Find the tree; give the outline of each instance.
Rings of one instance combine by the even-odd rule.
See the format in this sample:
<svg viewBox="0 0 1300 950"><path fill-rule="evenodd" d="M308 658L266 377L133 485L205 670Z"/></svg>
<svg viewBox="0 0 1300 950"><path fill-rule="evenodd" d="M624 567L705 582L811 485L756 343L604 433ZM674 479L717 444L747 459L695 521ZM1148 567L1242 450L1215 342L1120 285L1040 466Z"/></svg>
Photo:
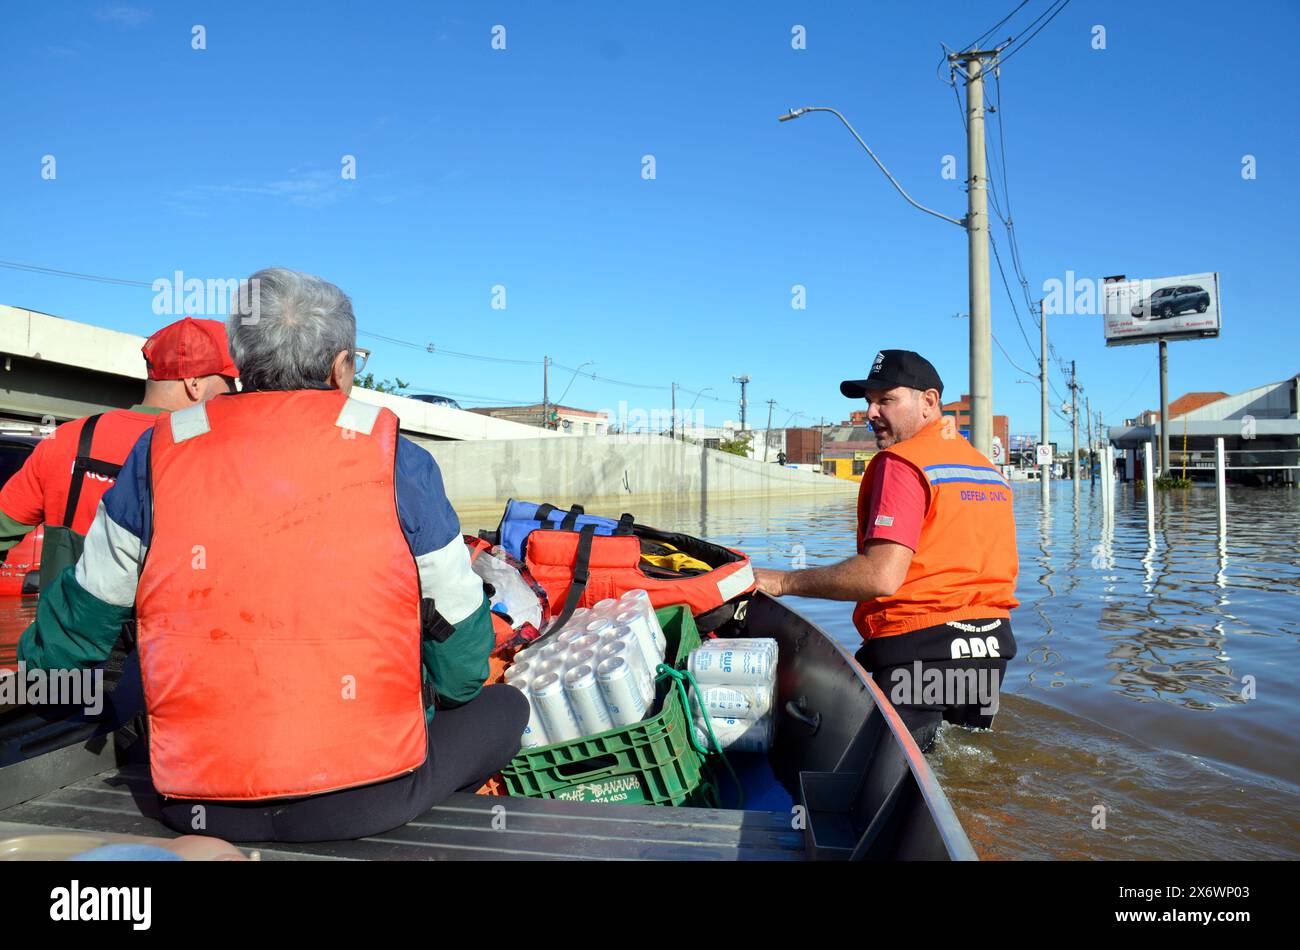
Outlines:
<svg viewBox="0 0 1300 950"><path fill-rule="evenodd" d="M360 387L383 393L397 395L403 390L409 387L410 383L396 378L395 382L388 380L376 381L373 371L354 378L354 384Z"/></svg>
<svg viewBox="0 0 1300 950"><path fill-rule="evenodd" d="M742 457L748 457L751 442L753 435L752 431L740 432L734 439L719 441L719 450L724 452Z"/></svg>

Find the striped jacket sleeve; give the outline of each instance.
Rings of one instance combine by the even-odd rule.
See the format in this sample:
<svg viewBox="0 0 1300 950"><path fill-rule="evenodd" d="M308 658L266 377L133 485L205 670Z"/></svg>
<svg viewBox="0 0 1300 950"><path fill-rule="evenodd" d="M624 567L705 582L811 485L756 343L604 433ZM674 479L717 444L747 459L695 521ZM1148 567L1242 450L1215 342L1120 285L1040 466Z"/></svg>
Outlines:
<svg viewBox="0 0 1300 950"><path fill-rule="evenodd" d="M106 660L134 609L135 593L149 535L150 505L147 490L148 453L152 430L146 430L130 453L116 481L101 500L76 566L65 569L50 588L41 592L35 622L21 635L17 657L31 668L54 669L84 669Z"/></svg>
<svg viewBox="0 0 1300 950"><path fill-rule="evenodd" d="M489 673L489 657L495 642L488 601L480 578L473 572L457 516L445 494L440 470L428 451L403 437L399 437L396 464L396 491L399 519L418 566L422 597L431 598L442 617L454 627L454 632L442 642L427 640L422 647L424 670L445 706L461 705L477 696Z"/></svg>

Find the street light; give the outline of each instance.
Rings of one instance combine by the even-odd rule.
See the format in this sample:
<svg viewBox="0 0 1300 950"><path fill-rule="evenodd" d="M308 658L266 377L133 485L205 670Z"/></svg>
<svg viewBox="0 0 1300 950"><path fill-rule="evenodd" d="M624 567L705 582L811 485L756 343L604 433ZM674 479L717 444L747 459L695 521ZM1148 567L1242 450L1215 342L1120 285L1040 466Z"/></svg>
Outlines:
<svg viewBox="0 0 1300 950"><path fill-rule="evenodd" d="M923 206L909 195L840 112L831 107L805 107L793 109L778 118L783 123L810 112L826 112L836 115L903 198L916 209L963 228L968 236L968 269L970 304L969 349L972 441L976 449L987 455L992 452L991 409L991 328L990 321L986 160L984 140L983 59L997 52L971 51L961 54L961 61L967 64L967 106L968 164L967 215L960 220Z"/></svg>
<svg viewBox="0 0 1300 950"><path fill-rule="evenodd" d="M778 121L788 121L810 112L827 112L833 114L840 120L898 191L908 202L919 210L942 219L965 229L966 222L948 216L924 206L911 198L869 147L855 129L838 110L828 107L805 107L793 109L785 115L778 117Z"/></svg>
<svg viewBox="0 0 1300 950"><path fill-rule="evenodd" d="M696 403L700 397L706 392L715 391L712 387L706 387L706 388L697 392L696 396L688 410L688 412L693 411Z"/></svg>
<svg viewBox="0 0 1300 950"><path fill-rule="evenodd" d="M557 405L562 404L564 399L576 378L583 368L587 366L594 365L594 361L587 361L579 366L574 372L569 384L556 402Z"/></svg>

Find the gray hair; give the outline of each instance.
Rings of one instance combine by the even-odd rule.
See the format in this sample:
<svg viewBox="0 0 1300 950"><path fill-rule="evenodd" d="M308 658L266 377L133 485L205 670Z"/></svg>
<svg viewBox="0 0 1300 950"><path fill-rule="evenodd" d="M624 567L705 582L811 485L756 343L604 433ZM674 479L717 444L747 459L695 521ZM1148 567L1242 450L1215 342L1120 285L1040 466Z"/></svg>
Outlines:
<svg viewBox="0 0 1300 950"><path fill-rule="evenodd" d="M313 275L282 268L267 268L259 271L241 283L237 298L232 302L227 328L231 354L246 389L278 391L322 387L328 379L334 359L340 351L354 351L356 336L355 319L350 298L338 287Z"/></svg>

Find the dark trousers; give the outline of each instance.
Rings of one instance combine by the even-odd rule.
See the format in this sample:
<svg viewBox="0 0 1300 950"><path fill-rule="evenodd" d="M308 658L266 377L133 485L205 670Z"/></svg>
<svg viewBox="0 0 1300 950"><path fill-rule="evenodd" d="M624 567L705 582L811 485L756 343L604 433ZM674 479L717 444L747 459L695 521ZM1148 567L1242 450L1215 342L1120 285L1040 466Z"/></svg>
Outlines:
<svg viewBox="0 0 1300 950"><path fill-rule="evenodd" d="M437 711L428 727L428 754L425 763L412 773L374 784L300 798L260 802L229 802L160 798L160 818L169 827L183 834L206 834L237 842L304 842L354 839L382 833L406 824L458 791L474 791L518 754L521 735L529 717L529 704L521 692L509 685L486 686L476 698L463 706Z"/></svg>
<svg viewBox="0 0 1300 950"><path fill-rule="evenodd" d="M991 638L1000 656L952 658L954 639L970 645L971 630L945 623L906 634L869 640L854 657L868 671L889 700L923 752L931 747L941 722L972 728L991 728L1008 660L1015 655L1016 647L1009 620L1003 619L989 637L979 636L986 649ZM936 695L927 695L927 686L933 682L943 684ZM980 628L993 621L973 620L962 626Z"/></svg>

